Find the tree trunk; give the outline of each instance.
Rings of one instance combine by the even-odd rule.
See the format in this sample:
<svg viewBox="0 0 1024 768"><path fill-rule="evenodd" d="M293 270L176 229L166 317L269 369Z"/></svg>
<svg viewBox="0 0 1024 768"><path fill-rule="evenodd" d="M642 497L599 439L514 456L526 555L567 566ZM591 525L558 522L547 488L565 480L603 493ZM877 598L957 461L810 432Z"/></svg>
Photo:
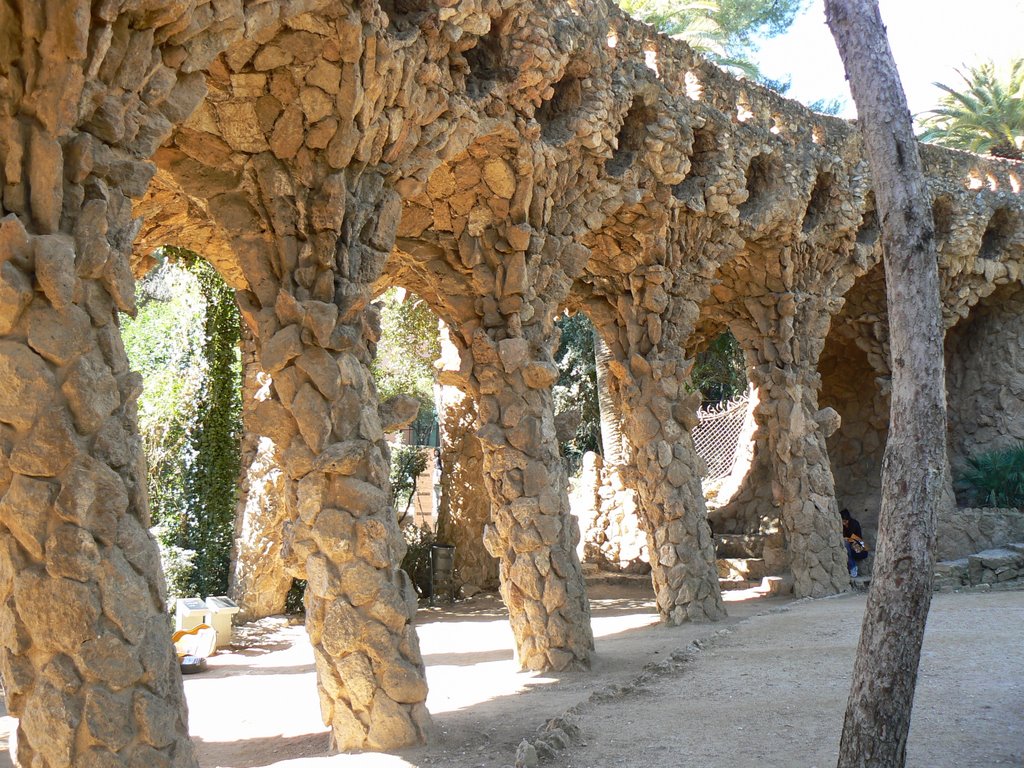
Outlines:
<svg viewBox="0 0 1024 768"><path fill-rule="evenodd" d="M616 396L611 390L611 373L609 369L609 363L612 358L612 353L596 328L593 331L595 356L595 364L600 415L601 436L604 465L608 470L624 465L624 454L621 429L622 415Z"/></svg>
<svg viewBox="0 0 1024 768"><path fill-rule="evenodd" d="M945 458L946 414L938 275L930 202L906 101L890 51L876 0L826 0L826 16L844 64L858 111L882 226L892 361L892 393L889 437L883 462L883 492L877 553L840 745L839 768L858 766L903 766L922 641L932 590L936 510L943 492Z"/></svg>

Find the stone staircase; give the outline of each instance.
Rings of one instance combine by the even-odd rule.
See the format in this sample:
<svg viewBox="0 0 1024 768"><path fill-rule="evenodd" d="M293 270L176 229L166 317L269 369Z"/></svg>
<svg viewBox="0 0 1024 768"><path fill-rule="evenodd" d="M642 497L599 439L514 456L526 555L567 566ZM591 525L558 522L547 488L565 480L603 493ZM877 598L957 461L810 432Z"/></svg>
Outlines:
<svg viewBox="0 0 1024 768"><path fill-rule="evenodd" d="M716 561L721 589L725 591L755 589L770 594L784 594L793 588L784 577L769 574L763 557L764 537L756 534L715 534L717 560Z"/></svg>
<svg viewBox="0 0 1024 768"><path fill-rule="evenodd" d="M716 534L715 539L719 581L722 591L755 589L764 594L786 594L792 590L792 579L769 574L763 557L764 537L760 535L734 534ZM617 586L650 584L650 575L601 570L595 564L583 563L583 572L587 585Z"/></svg>

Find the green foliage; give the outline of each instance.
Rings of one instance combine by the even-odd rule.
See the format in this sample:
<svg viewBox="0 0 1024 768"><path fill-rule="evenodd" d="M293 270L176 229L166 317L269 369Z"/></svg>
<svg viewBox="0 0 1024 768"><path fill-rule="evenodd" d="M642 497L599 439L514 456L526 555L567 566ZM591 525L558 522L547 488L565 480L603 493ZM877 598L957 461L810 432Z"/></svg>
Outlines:
<svg viewBox="0 0 1024 768"><path fill-rule="evenodd" d="M423 301L396 288L391 288L380 297L381 337L372 369L381 400L400 394L416 397L420 402L420 411L414 424L414 439L422 444L428 441L436 418L433 389L435 376L433 363L440 355L440 344L437 317Z"/></svg>
<svg viewBox="0 0 1024 768"><path fill-rule="evenodd" d="M1024 441L1007 449L985 453L971 458L967 461L967 466L958 479L958 489L967 499L968 503L977 506L1007 508L1024 508Z"/></svg>
<svg viewBox="0 0 1024 768"><path fill-rule="evenodd" d="M695 362L691 375L691 385L701 391L705 404L715 404L742 394L748 386L744 357L739 343L730 331L725 331L709 343L707 347L696 355Z"/></svg>
<svg viewBox="0 0 1024 768"><path fill-rule="evenodd" d="M241 383L240 342L241 320L232 290L206 261L195 258L189 268L197 280L206 305L204 328L203 357L205 368L205 381L201 397L196 404L195 427L190 436L190 446L194 456L185 478L186 493L192 503L181 537L197 550L195 583L200 594L223 594L227 591L233 530L241 465Z"/></svg>
<svg viewBox="0 0 1024 768"><path fill-rule="evenodd" d="M749 56L756 49L755 37L769 38L780 34L790 27L798 11L804 6L804 0L619 0L620 6L629 14L656 27L664 33L687 42L693 49L721 66L732 69L753 78L758 76L757 68Z"/></svg>
<svg viewBox="0 0 1024 768"><path fill-rule="evenodd" d="M414 498L416 479L425 471L427 462L427 450L418 447L401 445L392 447L391 452L390 475L392 502L400 520L404 519Z"/></svg>
<svg viewBox="0 0 1024 768"><path fill-rule="evenodd" d="M138 285L138 317L122 319L124 342L131 366L143 375L144 391L139 400L139 426L148 466L147 478L151 513L162 550L170 588L174 596L218 594L226 592L240 462L241 363L238 349L240 320L232 292L206 262L185 251L166 248L163 263Z"/></svg>
<svg viewBox="0 0 1024 768"><path fill-rule="evenodd" d="M601 452L600 412L597 393L597 381L594 352L593 327L589 319L582 312L572 316L564 315L555 321L561 332L560 344L555 356L560 376L554 387L555 410L557 414L569 410L578 410L582 418L573 438L562 445L562 453L568 459L570 474L575 474L581 466L583 454L588 451Z"/></svg>
<svg viewBox="0 0 1024 768"><path fill-rule="evenodd" d="M920 123L927 129L919 136L921 140L959 149L1019 160L1024 159L1024 59L1014 59L1002 70L989 62L957 72L963 81L964 88L960 91L941 83L933 83L945 92L937 108L926 113Z"/></svg>
<svg viewBox="0 0 1024 768"><path fill-rule="evenodd" d="M421 598L428 598L432 595L430 553L431 547L436 541L434 533L426 526L409 525L403 528L403 534L407 547L401 566L409 576L417 592Z"/></svg>
<svg viewBox="0 0 1024 768"><path fill-rule="evenodd" d="M293 579L292 584L286 596L285 603L285 612L289 614L300 613L304 613L305 609L304 598L307 582L301 579Z"/></svg>

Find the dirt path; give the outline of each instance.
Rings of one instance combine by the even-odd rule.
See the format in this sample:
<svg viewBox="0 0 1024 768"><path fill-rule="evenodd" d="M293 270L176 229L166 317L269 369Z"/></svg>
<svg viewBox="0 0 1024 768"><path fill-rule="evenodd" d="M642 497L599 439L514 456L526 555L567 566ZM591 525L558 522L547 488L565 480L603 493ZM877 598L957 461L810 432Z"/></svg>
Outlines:
<svg viewBox="0 0 1024 768"><path fill-rule="evenodd" d="M513 764L517 745L550 719L575 707L579 736L546 764L568 768L632 768L696 766L715 768L833 766L864 598L859 593L828 600L788 602L778 598L729 604L731 618L725 623L667 629L657 625L652 604L642 592L604 588L593 602L598 654L593 671L551 678L516 672L509 647L510 632L496 598L476 599L447 610L421 610L419 628L431 689L429 703L440 732L431 746L394 755L328 755L326 731L320 723L310 652L303 628L272 619L248 629L250 648L211 659L211 671L185 680L193 728L203 768L406 768L499 768ZM909 766L1024 766L1024 592L936 595L929 623L909 752Z"/></svg>

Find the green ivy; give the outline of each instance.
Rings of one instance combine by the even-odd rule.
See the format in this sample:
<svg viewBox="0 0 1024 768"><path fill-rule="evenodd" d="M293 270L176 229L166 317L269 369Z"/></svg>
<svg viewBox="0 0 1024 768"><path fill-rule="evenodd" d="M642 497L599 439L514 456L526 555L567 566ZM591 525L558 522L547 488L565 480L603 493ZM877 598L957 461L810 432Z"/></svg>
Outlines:
<svg viewBox="0 0 1024 768"><path fill-rule="evenodd" d="M139 425L148 466L148 487L152 517L165 561L170 596L222 594L227 590L238 481L240 473L241 403L240 318L232 291L209 264L189 251L166 248L161 265L138 284L138 317L122 319L124 343L131 365L144 376L144 391L139 401Z"/></svg>

